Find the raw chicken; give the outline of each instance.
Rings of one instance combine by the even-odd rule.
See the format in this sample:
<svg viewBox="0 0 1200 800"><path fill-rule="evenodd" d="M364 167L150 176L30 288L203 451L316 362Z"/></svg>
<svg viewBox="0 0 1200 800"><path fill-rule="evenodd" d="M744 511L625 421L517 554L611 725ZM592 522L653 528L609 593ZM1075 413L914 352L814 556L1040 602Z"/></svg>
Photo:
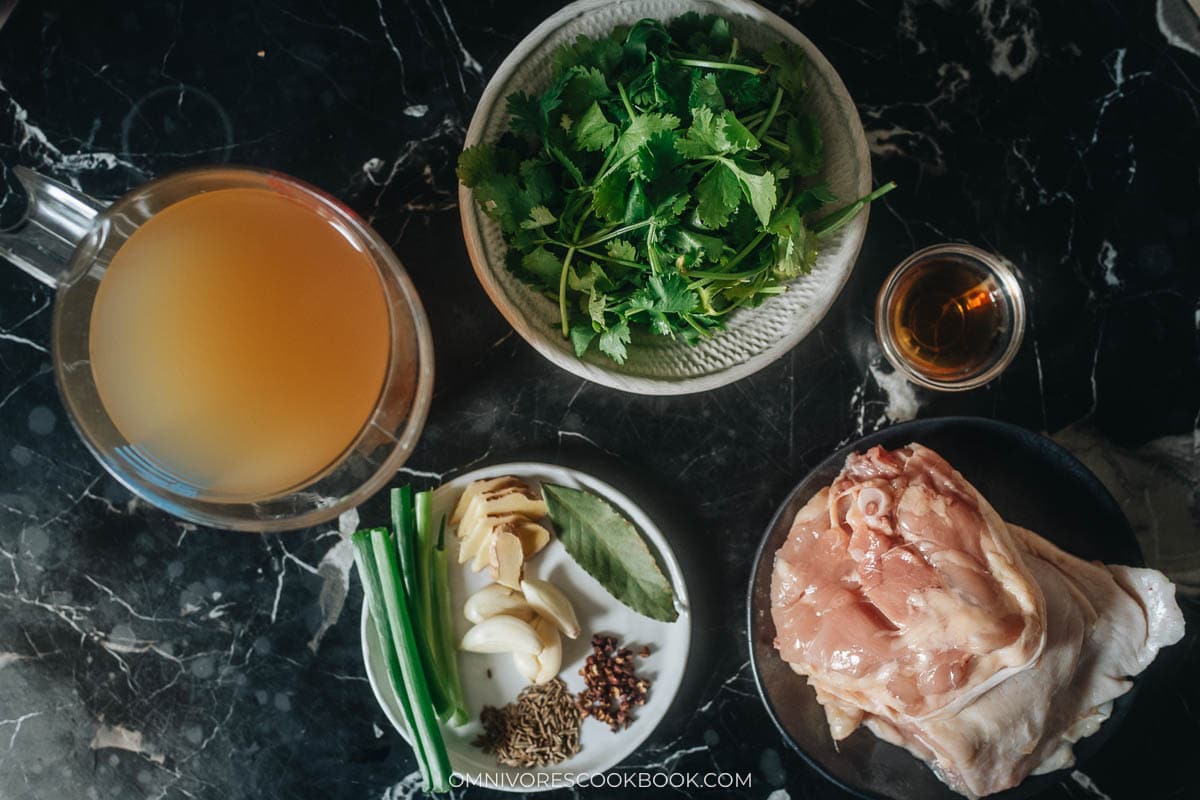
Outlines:
<svg viewBox="0 0 1200 800"><path fill-rule="evenodd" d="M1145 670L1160 648L1182 637L1183 622L1169 580L1152 570L1090 564L1065 553L1029 531L1006 525L981 495L939 455L915 443L891 453L880 448L851 456L831 487L818 493L797 515L785 544L777 551L772 583L772 608L780 653L815 689L836 741L862 726L924 759L947 785L964 795L983 796L1014 786L1028 775L1071 765L1073 742L1096 731L1111 711L1112 701L1129 689L1128 677Z"/></svg>
<svg viewBox="0 0 1200 800"><path fill-rule="evenodd" d="M776 556L772 590L777 645L784 659L806 674L820 676L820 690L865 711L916 719L965 704L1010 674L1031 664L1043 650L1043 599L1004 522L971 485L936 453L917 444L891 453L880 448L851 456L831 487L817 494L798 514L788 538Z"/></svg>

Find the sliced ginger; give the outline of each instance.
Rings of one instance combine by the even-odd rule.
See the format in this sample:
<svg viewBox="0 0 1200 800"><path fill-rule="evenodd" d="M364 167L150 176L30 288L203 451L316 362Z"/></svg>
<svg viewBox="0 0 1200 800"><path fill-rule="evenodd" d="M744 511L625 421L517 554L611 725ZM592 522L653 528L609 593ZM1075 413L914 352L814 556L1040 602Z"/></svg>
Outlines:
<svg viewBox="0 0 1200 800"><path fill-rule="evenodd" d="M494 579L504 585L517 589L523 576L523 562L549 544L550 531L536 521L548 516L546 502L520 479L510 476L472 482L464 491L450 520L458 525L456 533L460 543L458 564L470 563L472 570L478 572L486 566Z"/></svg>

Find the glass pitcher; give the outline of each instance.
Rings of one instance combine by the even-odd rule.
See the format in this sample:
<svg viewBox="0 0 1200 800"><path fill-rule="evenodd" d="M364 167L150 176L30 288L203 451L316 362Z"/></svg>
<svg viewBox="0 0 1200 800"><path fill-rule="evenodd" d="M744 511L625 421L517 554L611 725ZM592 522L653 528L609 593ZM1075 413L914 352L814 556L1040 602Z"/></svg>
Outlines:
<svg viewBox="0 0 1200 800"><path fill-rule="evenodd" d="M210 526L255 531L277 531L317 525L362 502L388 482L413 450L425 421L432 393L433 365L431 336L425 312L408 276L391 249L365 222L334 198L294 178L266 170L225 166L189 169L146 183L108 206L58 182L19 166L12 170L28 194L26 217L14 228L0 232L0 256L56 290L50 349L58 391L79 435L106 470L138 496L182 519ZM116 252L140 226L169 206L204 192L238 188L267 190L304 204L338 229L374 266L384 290L391 339L382 388L365 425L338 459L301 484L267 497L235 497L216 493L157 465L140 446L124 437L102 403L90 360L90 320L100 283Z"/></svg>

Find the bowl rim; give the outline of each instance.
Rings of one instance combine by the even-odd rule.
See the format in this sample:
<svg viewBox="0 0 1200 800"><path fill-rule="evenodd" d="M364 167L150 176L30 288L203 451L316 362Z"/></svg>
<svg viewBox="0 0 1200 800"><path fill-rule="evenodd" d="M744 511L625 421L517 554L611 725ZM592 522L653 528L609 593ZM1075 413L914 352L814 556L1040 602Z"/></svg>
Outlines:
<svg viewBox="0 0 1200 800"><path fill-rule="evenodd" d="M814 305L801 324L794 326L768 347L735 364L708 373L676 379L630 375L594 364L562 351L548 343L544 333L532 327L510 301L489 265L473 191L459 182L458 203L464 239L472 267L486 294L511 327L544 358L570 373L606 387L637 394L666 396L691 394L715 389L748 377L786 355L815 329L832 308L848 281L864 241L870 209L868 204L845 228L849 267L832 276L836 281ZM543 21L521 40L498 67L480 97L465 136L464 149L482 141L484 129L503 99L499 94L517 68L553 33L575 19L623 0L576 0ZM834 94L843 98L852 124L854 156L863 167L863 181L868 189L873 182L870 154L858 109L839 74L817 46L787 20L751 0L719 0L725 11L768 26L788 40L803 47L807 56L828 79Z"/></svg>

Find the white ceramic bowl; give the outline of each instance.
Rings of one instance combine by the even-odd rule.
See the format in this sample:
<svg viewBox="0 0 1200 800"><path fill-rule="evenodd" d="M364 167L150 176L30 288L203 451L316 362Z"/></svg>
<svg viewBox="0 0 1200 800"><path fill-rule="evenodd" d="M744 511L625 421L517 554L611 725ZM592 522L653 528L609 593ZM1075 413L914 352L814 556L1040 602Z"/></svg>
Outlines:
<svg viewBox="0 0 1200 800"><path fill-rule="evenodd" d="M746 377L784 355L815 327L830 307L850 274L866 231L867 210L825 241L813 273L792 282L785 293L756 308L736 311L727 319L728 329L693 347L658 336L636 333L626 363L619 366L593 349L581 360L558 331L558 305L521 282L503 263L506 249L499 226L479 210L472 191L460 185L459 204L466 245L476 273L488 295L515 330L549 360L573 374L616 389L643 394L668 395L706 391ZM811 41L778 16L748 0L578 0L552 16L527 36L504 61L485 89L466 134L465 146L498 139L508 125L505 100L514 91L540 92L549 84L552 52L579 35L598 36L646 17L668 20L690 11L724 16L730 20L735 34L745 45L760 49L781 38L802 47L808 56L809 110L817 118L824 138L826 164L815 182L826 181L843 203L866 194L871 188L871 166L864 132L854 104L837 73Z"/></svg>
<svg viewBox="0 0 1200 800"><path fill-rule="evenodd" d="M578 774L601 775L627 758L650 736L669 709L682 682L688 659L692 624L687 587L681 569L667 541L650 517L628 497L608 484L582 472L549 464L522 462L489 466L457 477L435 490L432 506L434 520L451 512L466 486L474 480L510 475L520 477L536 487L545 482L587 490L605 499L635 523L657 554L675 593L679 618L670 624L649 619L624 606L572 560L556 537L527 564L534 577L551 581L570 596L584 631L577 640L564 639L563 668L559 676L573 693L585 688L579 672L591 650L590 639L593 633L611 633L636 652L642 644L650 647L649 657L638 659L638 673L652 681L646 704L636 709L634 724L616 733L594 720L582 720L580 753L557 765L527 769L497 765L494 758L471 744L482 731L478 716L484 705L501 706L512 701L527 683L517 673L508 654L459 654L459 666L470 720L464 727L442 726L452 769L468 782L503 791L530 793L564 787ZM376 698L391 723L407 741L412 742L396 697L392 692L368 607L364 604L360 630L367 676ZM455 617L455 640L460 640L470 626L459 611L468 597L492 581L486 572L475 573L451 560L449 586Z"/></svg>

